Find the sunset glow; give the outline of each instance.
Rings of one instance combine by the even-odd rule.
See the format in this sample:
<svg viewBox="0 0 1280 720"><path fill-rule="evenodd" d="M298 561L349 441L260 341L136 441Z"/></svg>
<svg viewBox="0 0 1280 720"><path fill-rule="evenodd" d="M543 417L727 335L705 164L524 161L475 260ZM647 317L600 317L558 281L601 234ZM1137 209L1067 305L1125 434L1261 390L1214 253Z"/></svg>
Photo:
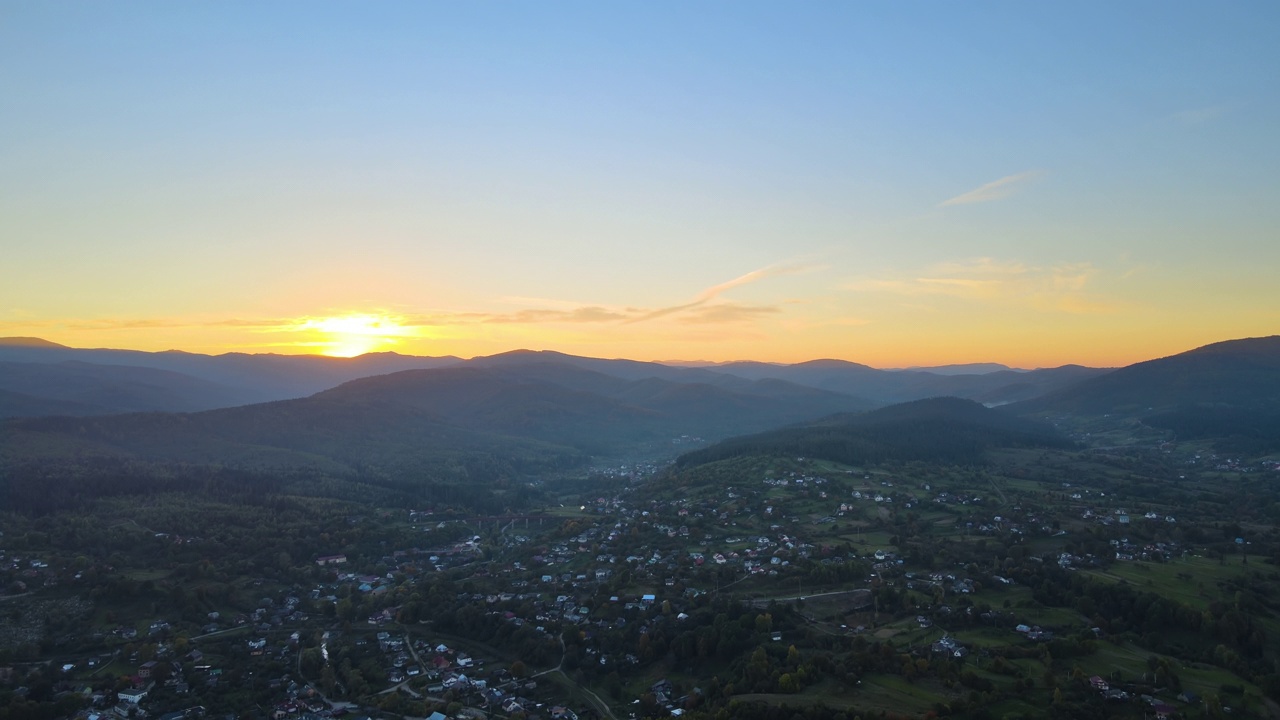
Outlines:
<svg viewBox="0 0 1280 720"><path fill-rule="evenodd" d="M525 348L644 360L778 361L837 358L883 367L993 361L1021 367L1125 364L1213 342L1280 332L1280 172L1280 44L1273 42L1280 4L1136 3L1101 9L1065 3L937 3L924 8L867 3L602 3L569 8L451 3L322 4L323 9L285 4L96 4L18 3L0 24L0 239L8 272L0 286L0 336L30 336L79 347L352 355L378 351L471 357Z"/></svg>
<svg viewBox="0 0 1280 720"><path fill-rule="evenodd" d="M364 315L347 315L341 316L307 319L288 329L305 334L310 339L302 342L303 347L315 347L321 354L337 357L354 357L363 354L391 349L403 338L412 335L411 329L400 326L399 319L388 316Z"/></svg>

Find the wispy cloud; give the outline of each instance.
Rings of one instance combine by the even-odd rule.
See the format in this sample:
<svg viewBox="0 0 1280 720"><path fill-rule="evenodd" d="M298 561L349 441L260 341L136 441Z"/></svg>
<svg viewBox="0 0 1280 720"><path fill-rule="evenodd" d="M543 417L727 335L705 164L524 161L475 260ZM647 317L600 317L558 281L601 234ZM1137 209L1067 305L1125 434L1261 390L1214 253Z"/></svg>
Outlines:
<svg viewBox="0 0 1280 720"><path fill-rule="evenodd" d="M603 323L625 321L631 316L626 312L598 306L583 306L570 309L530 309L507 314L496 314L475 316L469 315L468 319L481 318L483 322L506 324L530 324L556 322L571 323Z"/></svg>
<svg viewBox="0 0 1280 720"><path fill-rule="evenodd" d="M938 264L919 276L908 278L873 278L856 281L847 285L847 289L860 292L885 293L907 297L942 296L981 302L1014 304L1070 314L1098 314L1114 312L1118 306L1098 297L1092 286L1099 271L1090 263L1063 263L1050 266L1035 266L1013 261L1001 261L990 258L977 258L972 260Z"/></svg>
<svg viewBox="0 0 1280 720"><path fill-rule="evenodd" d="M725 324L749 321L780 313L781 309L775 306L761 306L745 305L734 303L720 303L696 308L681 318L681 322L701 324Z"/></svg>
<svg viewBox="0 0 1280 720"><path fill-rule="evenodd" d="M707 288L701 292L690 302L661 308L645 312L628 320L629 323L643 322L701 307L713 301L729 290L772 277L797 274L817 269L813 266L805 265L775 265L752 271L730 280Z"/></svg>
<svg viewBox="0 0 1280 720"><path fill-rule="evenodd" d="M734 289L774 277L797 274L819 269L814 265L786 264L760 268L704 289L687 302L658 308L623 306L618 307L545 298L510 297L501 299L508 304L533 306L508 312L488 311L432 311L412 313L378 310L295 317L235 318L185 318L163 317L137 318L72 318L13 321L0 320L0 330L9 327L63 329L83 331L115 331L190 328L219 328L241 331L264 337L283 336L291 339L283 345L329 347L330 341L307 341L308 336L316 333L335 336L366 336L395 344L397 338L436 336L443 328L488 325L530 325L567 324L608 326L646 322L669 316L682 324L715 325L739 324L781 313L781 305L749 305L725 300L723 296Z"/></svg>
<svg viewBox="0 0 1280 720"><path fill-rule="evenodd" d="M1031 181L1044 173L1034 170L1007 176L951 198L940 203L939 207L989 202L1006 198Z"/></svg>

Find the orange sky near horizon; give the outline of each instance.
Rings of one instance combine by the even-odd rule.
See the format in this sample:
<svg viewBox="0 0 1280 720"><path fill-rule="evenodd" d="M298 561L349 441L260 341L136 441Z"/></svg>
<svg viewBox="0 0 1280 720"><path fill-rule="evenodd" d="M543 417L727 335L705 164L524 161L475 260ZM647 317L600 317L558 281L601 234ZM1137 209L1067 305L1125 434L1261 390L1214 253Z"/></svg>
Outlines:
<svg viewBox="0 0 1280 720"><path fill-rule="evenodd" d="M1151 328L1138 333L1120 324L1105 335L1094 329L1092 342L1080 343L1076 337L1050 325L1012 336L1000 323L986 335L971 326L934 327L927 331L903 326L870 329L870 323L852 326L861 332L834 332L817 337L803 330L773 329L769 337L785 339L764 349L754 332L720 334L714 337L671 324L639 331L622 323L588 333L546 325L482 326L474 335L469 326L431 325L393 314L353 313L279 321L218 321L186 323L172 320L112 327L101 321L68 326L36 324L23 333L10 331L4 334L33 336L73 347L130 349L148 351L180 350L214 355L229 352L330 355L340 357L387 351L410 355L474 357L520 349L551 350L584 356L669 362L753 360L784 363L833 358L884 368L996 362L1019 368L1056 367L1067 363L1110 368L1179 353L1213 342L1269 334L1265 329L1252 333L1242 326L1232 335L1230 326Z"/></svg>
<svg viewBox="0 0 1280 720"><path fill-rule="evenodd" d="M642 360L797 361L832 357L883 368L995 361L1016 367L1119 366L1229 339L1280 334L1280 43L1280 3L1126 3L1106 6L988 1L920 6L848 2L450 3L103 3L69 0L6 6L0 29L0 258L0 336L33 336L72 346L162 350L353 354L374 351L469 357L523 348Z"/></svg>

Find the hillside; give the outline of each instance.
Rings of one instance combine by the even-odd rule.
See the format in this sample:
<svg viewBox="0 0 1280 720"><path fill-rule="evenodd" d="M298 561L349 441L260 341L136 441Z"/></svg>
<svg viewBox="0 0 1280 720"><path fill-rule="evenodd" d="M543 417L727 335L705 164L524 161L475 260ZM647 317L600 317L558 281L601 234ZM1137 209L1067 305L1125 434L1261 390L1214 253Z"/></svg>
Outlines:
<svg viewBox="0 0 1280 720"><path fill-rule="evenodd" d="M1138 363L1051 393L1016 406L1017 411L1064 411L1099 414L1113 412L1137 414L1191 405L1258 407L1274 404L1280 397L1280 335L1216 343L1172 356Z"/></svg>
<svg viewBox="0 0 1280 720"><path fill-rule="evenodd" d="M986 450L998 447L1065 447L1070 444L1047 426L982 406L978 403L957 398L933 398L888 407L858 415L837 415L803 425L727 440L707 448L685 454L676 461L679 467L686 468L736 457L755 456L800 457L830 460L850 464L878 463L888 461L925 460L955 463L981 463Z"/></svg>
<svg viewBox="0 0 1280 720"><path fill-rule="evenodd" d="M702 384L678 384L656 379L628 381L557 363L533 362L514 368L461 367L407 371L357 380L311 397L186 414L147 413L89 418L35 418L12 420L6 424L3 457L11 463L103 456L252 468L310 468L337 473L354 473L412 483L417 476L456 481L490 481L579 465L590 456L622 456L637 453L656 458L671 452L673 438L685 435L715 439L760 430L839 411L865 408L857 399L774 383L751 384L760 391L750 395Z"/></svg>
<svg viewBox="0 0 1280 720"><path fill-rule="evenodd" d="M1220 342L1164 358L1138 363L1010 407L1012 411L1025 414L1068 413L1086 415L1114 414L1136 418L1153 427L1173 432L1179 440L1211 440L1221 452L1255 454L1280 451L1280 372L1280 336Z"/></svg>
<svg viewBox="0 0 1280 720"><path fill-rule="evenodd" d="M180 373L152 368L117 365L101 365L76 361L64 361L56 363L0 362L0 390L9 394L0 395L0 418L50 414L93 415L153 411L195 411L253 402L253 394Z"/></svg>

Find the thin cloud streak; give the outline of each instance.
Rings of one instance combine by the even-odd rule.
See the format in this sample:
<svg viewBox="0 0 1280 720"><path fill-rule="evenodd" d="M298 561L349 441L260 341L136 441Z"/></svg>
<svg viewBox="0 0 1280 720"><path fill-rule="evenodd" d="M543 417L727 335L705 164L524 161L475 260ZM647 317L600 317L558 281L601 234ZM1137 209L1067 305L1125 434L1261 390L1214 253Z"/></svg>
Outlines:
<svg viewBox="0 0 1280 720"><path fill-rule="evenodd" d="M1011 195L1027 183L1043 174L1041 171L1029 171L1007 176L951 198L940 203L938 207L973 204L993 201L1002 199Z"/></svg>
<svg viewBox="0 0 1280 720"><path fill-rule="evenodd" d="M811 271L817 267L806 265L778 265L758 269L702 290L689 302L661 308L611 307L540 298L504 298L508 301L543 305L511 312L434 312L403 314L383 310L327 316L322 315L279 318L182 319L178 318L73 318L39 321L0 321L0 326L59 328L93 331L109 331L188 328L224 328L264 335L321 332L337 333L348 332L385 337L425 337L435 328L453 326L566 324L633 324L684 313L680 323L705 325L740 323L780 313L780 306L715 302L728 291L769 278ZM327 324L353 317L365 319L370 327L357 329L327 328ZM302 346L297 341L289 345Z"/></svg>
<svg viewBox="0 0 1280 720"><path fill-rule="evenodd" d="M1045 267L1028 266L1017 262L1000 262L987 257L968 261L942 264L930 268L930 274L907 279L892 278L868 279L846 285L846 289L858 292L884 293L906 297L947 297L1001 304L1030 305L1039 309L1070 314L1109 314L1119 309L1116 305L1093 296L1090 285L1099 272L1093 265L1086 263L1068 263Z"/></svg>
<svg viewBox="0 0 1280 720"><path fill-rule="evenodd" d="M770 266L752 271L733 279L708 288L699 293L691 302L650 311L627 321L628 324L648 321L700 307L707 304L728 290L772 277L797 274L815 269L813 266L801 265L785 265L783 266Z"/></svg>
<svg viewBox="0 0 1280 720"><path fill-rule="evenodd" d="M699 324L724 324L755 320L765 316L777 314L781 312L780 308L773 306L752 306L733 303L721 303L697 308L679 320L684 323Z"/></svg>

